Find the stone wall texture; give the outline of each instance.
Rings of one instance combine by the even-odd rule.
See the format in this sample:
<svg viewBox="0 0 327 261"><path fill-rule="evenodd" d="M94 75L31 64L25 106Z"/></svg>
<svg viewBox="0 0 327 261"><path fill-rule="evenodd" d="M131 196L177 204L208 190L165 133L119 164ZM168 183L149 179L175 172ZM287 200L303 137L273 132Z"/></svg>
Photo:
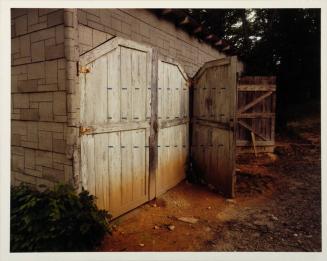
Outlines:
<svg viewBox="0 0 327 261"><path fill-rule="evenodd" d="M12 37L11 60L12 64L11 87L12 98L11 129L11 178L13 186L23 182L39 188L44 187L51 187L58 182L78 183L80 150L79 141L79 114L80 94L76 64L80 55L115 36L119 36L156 47L162 56L168 56L174 59L182 65L189 76L193 76L198 69L207 61L225 57L222 53L191 36L171 23L157 17L149 11L138 9L12 9L11 16Z"/></svg>

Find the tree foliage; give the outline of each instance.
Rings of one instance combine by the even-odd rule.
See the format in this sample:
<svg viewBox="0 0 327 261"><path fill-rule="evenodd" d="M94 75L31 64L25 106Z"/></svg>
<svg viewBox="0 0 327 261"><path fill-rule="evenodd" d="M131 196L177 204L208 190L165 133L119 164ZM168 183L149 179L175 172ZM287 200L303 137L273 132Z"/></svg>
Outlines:
<svg viewBox="0 0 327 261"><path fill-rule="evenodd" d="M223 39L227 40L236 51L237 55L243 60L246 66L245 70L245 74L250 75L276 75L278 91L277 94L277 110L284 111L288 108L290 104L302 103L308 100L320 100L320 9L189 9L188 12L196 19L209 28L214 33ZM279 119L283 122L286 119Z"/></svg>

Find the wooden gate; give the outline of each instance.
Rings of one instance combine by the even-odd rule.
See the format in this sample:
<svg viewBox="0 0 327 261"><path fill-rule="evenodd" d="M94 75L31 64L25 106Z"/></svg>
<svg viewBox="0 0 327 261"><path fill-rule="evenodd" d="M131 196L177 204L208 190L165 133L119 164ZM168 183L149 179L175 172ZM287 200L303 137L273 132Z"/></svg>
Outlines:
<svg viewBox="0 0 327 261"><path fill-rule="evenodd" d="M237 132L236 136L237 140L237 148L238 152L253 152L253 148L257 154L257 152L272 152L274 147L275 139L275 123L276 83L275 85L276 77L271 77L246 76L239 79L238 90Z"/></svg>
<svg viewBox="0 0 327 261"><path fill-rule="evenodd" d="M159 58L158 61L158 142L158 171L156 177L156 196L160 195L177 184L185 178L185 171L188 154L189 146L188 131L189 133L189 84L188 77L180 65L171 59L165 58Z"/></svg>
<svg viewBox="0 0 327 261"><path fill-rule="evenodd" d="M237 62L236 57L229 57L206 63L196 74L193 81L193 91L192 140L192 147L191 155L194 167L198 172L203 174L207 182L214 186L225 195L229 197L234 197L235 165L235 131L236 86L237 80L236 68Z"/></svg>
<svg viewBox="0 0 327 261"><path fill-rule="evenodd" d="M124 40L120 38L115 38L80 56L80 74L79 81L81 89L81 167L83 187L88 190L97 197L96 202L99 207L109 210L114 217L136 207L149 200L149 143L151 107L150 109L151 92L152 49L128 40Z"/></svg>

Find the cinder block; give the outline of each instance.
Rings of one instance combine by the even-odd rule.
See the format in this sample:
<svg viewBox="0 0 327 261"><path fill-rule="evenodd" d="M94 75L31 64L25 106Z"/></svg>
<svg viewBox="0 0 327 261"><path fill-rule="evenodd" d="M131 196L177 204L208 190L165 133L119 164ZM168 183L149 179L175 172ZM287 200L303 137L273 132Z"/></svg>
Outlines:
<svg viewBox="0 0 327 261"><path fill-rule="evenodd" d="M43 61L44 61L45 57L45 54L44 41L39 41L41 42L32 43L31 48L32 62Z"/></svg>
<svg viewBox="0 0 327 261"><path fill-rule="evenodd" d="M47 47L45 51L45 54L46 60L50 60L58 58L60 58L64 57L64 44L59 44L59 45Z"/></svg>
<svg viewBox="0 0 327 261"><path fill-rule="evenodd" d="M68 116L66 115L54 115L54 121L57 122L67 122L68 118Z"/></svg>
<svg viewBox="0 0 327 261"><path fill-rule="evenodd" d="M35 150L31 149L26 149L26 148L24 149L25 153L25 168L31 169L35 169Z"/></svg>
<svg viewBox="0 0 327 261"><path fill-rule="evenodd" d="M72 28L73 24L73 13L74 12L65 10L64 13L64 22L65 26L71 26Z"/></svg>
<svg viewBox="0 0 327 261"><path fill-rule="evenodd" d="M68 159L65 154L57 153L53 153L53 162L61 163L67 165L72 165L72 160Z"/></svg>
<svg viewBox="0 0 327 261"><path fill-rule="evenodd" d="M87 22L87 26L91 27L92 28L97 30L104 31L104 25L88 20Z"/></svg>
<svg viewBox="0 0 327 261"><path fill-rule="evenodd" d="M50 152L44 151L39 150L35 151L35 164L41 166L43 166L51 168L52 166L52 152Z"/></svg>
<svg viewBox="0 0 327 261"><path fill-rule="evenodd" d="M17 146L21 146L21 135L17 134L13 134L12 132L11 137L11 145Z"/></svg>
<svg viewBox="0 0 327 261"><path fill-rule="evenodd" d="M24 156L24 149L23 147L15 146L11 146L11 153L17 155Z"/></svg>
<svg viewBox="0 0 327 261"><path fill-rule="evenodd" d="M22 140L21 142L21 146L26 147L24 148L38 149L38 144L37 142L33 142L27 141Z"/></svg>
<svg viewBox="0 0 327 261"><path fill-rule="evenodd" d="M55 28L48 28L46 29L31 33L31 43L36 42L52 38L55 38Z"/></svg>
<svg viewBox="0 0 327 261"><path fill-rule="evenodd" d="M47 39L44 41L45 45L45 47L53 46L57 45L56 44L55 38L50 38L48 39Z"/></svg>
<svg viewBox="0 0 327 261"><path fill-rule="evenodd" d="M51 13L57 11L55 10L59 10L55 8L42 8L40 9L39 10L39 15L40 17Z"/></svg>
<svg viewBox="0 0 327 261"><path fill-rule="evenodd" d="M36 92L38 88L37 82L39 82L36 80L19 80L17 83L17 87L19 92Z"/></svg>
<svg viewBox="0 0 327 261"><path fill-rule="evenodd" d="M53 168L59 170L64 170L64 165L62 164L53 162Z"/></svg>
<svg viewBox="0 0 327 261"><path fill-rule="evenodd" d="M47 122L39 122L39 131L45 131L58 132L62 133L64 132L63 123Z"/></svg>
<svg viewBox="0 0 327 261"><path fill-rule="evenodd" d="M62 170L52 169L54 168L43 167L42 170L42 177L48 180L55 182L64 181L64 171Z"/></svg>
<svg viewBox="0 0 327 261"><path fill-rule="evenodd" d="M41 92L57 91L58 89L58 84L56 83L52 84L44 84L38 85L38 91Z"/></svg>
<svg viewBox="0 0 327 261"><path fill-rule="evenodd" d="M38 123L36 122L28 122L27 125L27 140L33 142L38 142Z"/></svg>
<svg viewBox="0 0 327 261"><path fill-rule="evenodd" d="M11 11L11 17L12 19L16 18L20 16L26 15L27 14L27 10L29 9L23 8L12 8Z"/></svg>
<svg viewBox="0 0 327 261"><path fill-rule="evenodd" d="M19 66L15 66L11 68L11 74L14 75L19 75L26 74L27 72L27 66L25 65L21 65Z"/></svg>
<svg viewBox="0 0 327 261"><path fill-rule="evenodd" d="M140 34L145 37L148 38L150 38L150 26L146 25L147 24L142 24L140 27Z"/></svg>
<svg viewBox="0 0 327 261"><path fill-rule="evenodd" d="M97 23L101 23L100 18L99 16L91 14L92 13L87 13L87 19L88 21L92 21Z"/></svg>
<svg viewBox="0 0 327 261"><path fill-rule="evenodd" d="M65 26L61 25L59 27L58 25L55 29L56 37L55 40L56 38L56 44L60 44L64 42L64 27Z"/></svg>
<svg viewBox="0 0 327 261"><path fill-rule="evenodd" d="M65 182L69 183L72 182L73 178L73 170L72 166L64 165L64 178Z"/></svg>
<svg viewBox="0 0 327 261"><path fill-rule="evenodd" d="M32 169L25 168L24 174L25 173L31 176L36 177L42 177L42 172L40 170Z"/></svg>
<svg viewBox="0 0 327 261"><path fill-rule="evenodd" d="M24 169L24 156L13 154L12 153L11 162L12 163L11 166L12 170L17 171L23 171Z"/></svg>
<svg viewBox="0 0 327 261"><path fill-rule="evenodd" d="M16 36L21 35L27 33L27 15L25 15L20 17L19 17L15 19L15 26L16 32Z"/></svg>
<svg viewBox="0 0 327 261"><path fill-rule="evenodd" d="M65 140L63 140L53 139L53 151L59 153L65 153L66 145L66 144Z"/></svg>
<svg viewBox="0 0 327 261"><path fill-rule="evenodd" d="M65 90L66 88L66 70L64 69L60 70L62 69L58 70L58 86L59 90Z"/></svg>
<svg viewBox="0 0 327 261"><path fill-rule="evenodd" d="M12 177L14 180L14 184L17 185L21 184L34 185L36 184L36 178L32 176L28 175L24 174L26 173L16 172L12 172Z"/></svg>
<svg viewBox="0 0 327 261"><path fill-rule="evenodd" d="M104 42L105 40L106 42L106 33L96 30L93 30L93 39L92 46L94 47Z"/></svg>
<svg viewBox="0 0 327 261"><path fill-rule="evenodd" d="M43 22L39 21L41 22L33 25L29 25L28 28L28 32L40 31L41 30L47 28L47 23L45 22Z"/></svg>
<svg viewBox="0 0 327 261"><path fill-rule="evenodd" d="M12 134L26 135L27 133L27 123L22 121L11 121L11 130Z"/></svg>
<svg viewBox="0 0 327 261"><path fill-rule="evenodd" d="M12 95L13 99L13 107L16 108L29 108L29 98L28 94L21 94L17 93Z"/></svg>
<svg viewBox="0 0 327 261"><path fill-rule="evenodd" d="M17 38L13 38L11 41L11 54L18 53L20 50L20 44L19 37L15 37Z"/></svg>
<svg viewBox="0 0 327 261"><path fill-rule="evenodd" d="M90 46L92 46L92 29L88 27L83 25L79 25L78 30L79 30L78 35L79 33L79 43L82 44Z"/></svg>
<svg viewBox="0 0 327 261"><path fill-rule="evenodd" d="M122 32L127 35L131 35L132 29L131 30L131 25L123 22L122 25Z"/></svg>
<svg viewBox="0 0 327 261"><path fill-rule="evenodd" d="M52 102L40 102L39 107L40 120L43 121L53 121L53 106Z"/></svg>
<svg viewBox="0 0 327 261"><path fill-rule="evenodd" d="M66 67L66 60L64 59L58 59L58 69L65 69Z"/></svg>
<svg viewBox="0 0 327 261"><path fill-rule="evenodd" d="M16 59L13 59L13 60L12 64L15 65L26 64L31 62L31 58L29 55L28 57L24 57Z"/></svg>
<svg viewBox="0 0 327 261"><path fill-rule="evenodd" d="M53 93L53 99L54 105L53 103L54 114L57 115L66 115L67 111L66 104L66 93L64 92L57 92Z"/></svg>
<svg viewBox="0 0 327 261"><path fill-rule="evenodd" d="M45 77L45 69L44 62L39 62L41 63L37 63L29 64L27 65L28 79L40 79Z"/></svg>
<svg viewBox="0 0 327 261"><path fill-rule="evenodd" d="M39 103L34 102L30 102L30 108L37 109L39 108Z"/></svg>
<svg viewBox="0 0 327 261"><path fill-rule="evenodd" d="M64 20L63 15L63 9L59 10L55 12L51 13L47 15L48 27L55 26L53 25L63 24Z"/></svg>
<svg viewBox="0 0 327 261"><path fill-rule="evenodd" d="M87 23L86 12L84 10L78 9L77 8L77 12L78 22L79 24L83 24L86 25Z"/></svg>
<svg viewBox="0 0 327 261"><path fill-rule="evenodd" d="M53 133L53 139L64 139L64 137L63 133Z"/></svg>
<svg viewBox="0 0 327 261"><path fill-rule="evenodd" d="M53 60L55 61L47 61L45 62L45 66L46 84L58 83L57 82L58 78L57 77L57 60Z"/></svg>
<svg viewBox="0 0 327 261"><path fill-rule="evenodd" d="M37 102L52 101L53 99L53 94L50 92L46 92L48 93L33 93L29 95L29 98L31 102Z"/></svg>
<svg viewBox="0 0 327 261"><path fill-rule="evenodd" d="M37 109L24 109L22 110L21 111L21 119L24 120L29 120L38 121L40 119L39 110Z"/></svg>
<svg viewBox="0 0 327 261"><path fill-rule="evenodd" d="M71 61L67 61L66 65L68 73L67 74L67 79L75 80L76 74L77 73L76 70L76 63Z"/></svg>
<svg viewBox="0 0 327 261"><path fill-rule="evenodd" d="M28 24L29 26L34 24L38 23L38 9L34 9L34 8L32 9L28 9Z"/></svg>
<svg viewBox="0 0 327 261"><path fill-rule="evenodd" d="M39 149L45 150L52 151L52 133L47 131L39 131Z"/></svg>

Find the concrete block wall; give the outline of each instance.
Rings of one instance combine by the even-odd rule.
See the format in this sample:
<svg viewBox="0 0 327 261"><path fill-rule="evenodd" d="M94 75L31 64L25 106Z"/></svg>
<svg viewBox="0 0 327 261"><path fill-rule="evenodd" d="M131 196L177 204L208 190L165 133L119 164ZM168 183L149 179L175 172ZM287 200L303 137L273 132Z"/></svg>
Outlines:
<svg viewBox="0 0 327 261"><path fill-rule="evenodd" d="M58 182L70 182L72 175L72 160L67 158L66 154L67 132L67 121L68 117L66 93L67 89L67 66L65 54L65 25L63 9L12 9L11 16L12 42L11 55L11 63L12 67L11 74L11 96L12 100L11 127L11 154L12 158L11 167L11 179L13 186L22 182L39 187L51 187Z"/></svg>
<svg viewBox="0 0 327 261"><path fill-rule="evenodd" d="M194 37L191 36L181 29L177 28L170 22L163 19L158 19L154 14L147 10L143 9L78 9L79 34L80 52L81 54L92 48L106 39L111 36L119 36L146 44L152 46L157 47L161 55L170 57L176 60L182 65L189 76L193 76L196 72L204 63L208 61L225 57L225 55L219 52L206 43L200 42Z"/></svg>
<svg viewBox="0 0 327 261"><path fill-rule="evenodd" d="M157 47L161 55L173 58L181 64L190 77L207 61L225 57L215 49L191 36L168 21L159 19L148 10L134 9L13 9L11 14L12 24L12 84L11 88L12 96L11 154L12 158L11 166L12 184L16 185L22 182L38 187L51 187L58 182L68 182L74 184L77 188L80 181L80 142L79 138L80 116L80 93L78 73L76 64L80 55L109 39L115 36L119 36Z"/></svg>

